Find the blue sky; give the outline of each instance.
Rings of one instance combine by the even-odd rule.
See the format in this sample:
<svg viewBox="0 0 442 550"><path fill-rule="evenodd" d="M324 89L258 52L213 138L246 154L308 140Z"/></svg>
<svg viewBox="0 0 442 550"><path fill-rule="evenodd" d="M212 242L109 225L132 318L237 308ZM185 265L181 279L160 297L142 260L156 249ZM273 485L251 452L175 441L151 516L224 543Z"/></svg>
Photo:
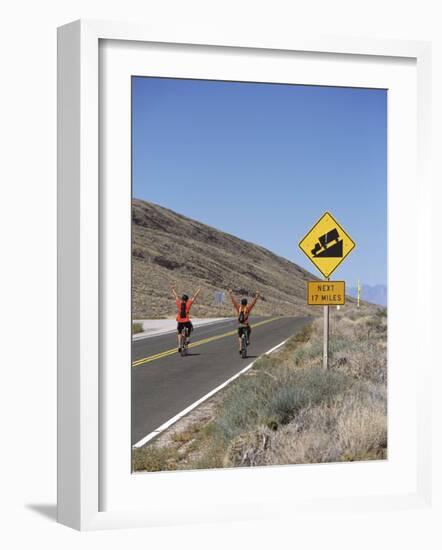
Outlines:
<svg viewBox="0 0 442 550"><path fill-rule="evenodd" d="M133 196L153 202L267 248L320 275L298 247L298 242L325 211L329 211L356 242L356 248L333 274L333 278L346 280L348 285L355 285L359 277L364 284L387 284L387 91L383 90L132 77Z"/></svg>

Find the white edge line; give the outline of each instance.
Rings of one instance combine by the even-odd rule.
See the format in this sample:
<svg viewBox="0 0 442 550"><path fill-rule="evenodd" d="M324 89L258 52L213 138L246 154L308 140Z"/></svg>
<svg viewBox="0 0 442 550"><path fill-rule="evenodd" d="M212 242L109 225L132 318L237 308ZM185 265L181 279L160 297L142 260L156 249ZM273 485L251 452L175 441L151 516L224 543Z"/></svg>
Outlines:
<svg viewBox="0 0 442 550"><path fill-rule="evenodd" d="M144 334L140 333L132 336L132 343L137 341L164 335L167 334L175 333L177 329L173 328L174 329L167 330L160 332ZM193 326L195 330L199 328L207 327L213 325L218 324L232 320L235 320L235 318L226 318L206 323Z"/></svg>
<svg viewBox="0 0 442 550"><path fill-rule="evenodd" d="M139 448L143 446L148 442L159 435L172 425L185 416L195 408L218 392L229 384L234 380L252 368L256 361L260 359L264 355L268 355L284 345L288 339L287 339L269 350L253 361L247 366L236 374L220 385L195 402L167 421L155 430L147 435L132 446L132 448Z"/></svg>

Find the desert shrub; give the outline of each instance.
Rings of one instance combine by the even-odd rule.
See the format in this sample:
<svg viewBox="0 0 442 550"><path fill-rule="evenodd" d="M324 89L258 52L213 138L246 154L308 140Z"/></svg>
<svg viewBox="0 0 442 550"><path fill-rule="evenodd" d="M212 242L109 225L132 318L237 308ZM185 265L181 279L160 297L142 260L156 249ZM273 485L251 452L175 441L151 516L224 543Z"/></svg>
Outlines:
<svg viewBox="0 0 442 550"><path fill-rule="evenodd" d="M359 380L364 379L383 384L387 381L387 362L386 353L381 351L378 346L371 345L365 342L362 342L353 348L336 354L332 358L330 368L338 370Z"/></svg>
<svg viewBox="0 0 442 550"><path fill-rule="evenodd" d="M132 454L132 465L133 471L141 471L143 470L152 472L156 471L175 470L177 465L178 454L173 450L167 447L158 447L151 445L148 445L134 450Z"/></svg>
<svg viewBox="0 0 442 550"><path fill-rule="evenodd" d="M293 363L297 366L309 366L312 362L317 365L319 365L322 359L322 340L318 338L310 341L303 346L296 349L292 356Z"/></svg>
<svg viewBox="0 0 442 550"><path fill-rule="evenodd" d="M387 358L386 335L387 321L385 313L379 310L375 314L363 316L354 321L347 319L342 319L338 324L334 326L332 336L330 340L330 367L340 371L359 380L363 379L385 385L387 378Z"/></svg>
<svg viewBox="0 0 442 550"><path fill-rule="evenodd" d="M370 332L370 336L377 337L381 337L386 333L387 329L387 314L385 308L381 308L376 311L376 313L366 322Z"/></svg>
<svg viewBox="0 0 442 550"><path fill-rule="evenodd" d="M387 445L386 396L363 384L335 397L330 401L301 409L289 423L275 432L264 426L259 426L255 430L241 434L232 440L228 447L224 461L224 466L248 466L329 462L377 459L385 458Z"/></svg>
<svg viewBox="0 0 442 550"><path fill-rule="evenodd" d="M328 402L332 396L344 391L351 385L351 379L342 373L315 368L291 370L283 367L274 368L271 372L261 368L254 377L241 377L237 382L227 393L221 405L217 411L216 418L213 423L213 437L226 444L242 432L247 432L259 425L267 426L273 430L289 422L299 410L312 404L320 402Z"/></svg>
<svg viewBox="0 0 442 550"><path fill-rule="evenodd" d="M334 338L330 338L329 343L329 352L331 355L341 352L339 351L347 350L349 346L349 342L348 339L338 336Z"/></svg>
<svg viewBox="0 0 442 550"><path fill-rule="evenodd" d="M361 316L361 311L356 308L350 308L352 309L348 309L345 314L345 318L346 318L351 321L354 321L360 318ZM339 315L343 317L344 317L344 314Z"/></svg>
<svg viewBox="0 0 442 550"><path fill-rule="evenodd" d="M142 323L137 322L133 322L135 323L132 323L132 334L135 334L143 332L143 327Z"/></svg>

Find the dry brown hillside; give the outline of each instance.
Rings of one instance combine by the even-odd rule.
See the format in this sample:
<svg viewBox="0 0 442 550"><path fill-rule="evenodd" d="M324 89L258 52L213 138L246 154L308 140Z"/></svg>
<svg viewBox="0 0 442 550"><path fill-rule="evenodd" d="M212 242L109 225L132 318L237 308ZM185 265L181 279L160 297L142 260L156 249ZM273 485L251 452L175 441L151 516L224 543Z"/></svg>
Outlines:
<svg viewBox="0 0 442 550"><path fill-rule="evenodd" d="M313 309L306 306L306 281L315 277L297 265L261 247L183 216L165 208L142 200L134 199L132 204L133 306L133 318L148 318L169 317L175 313L175 306L170 294L170 284L176 283L178 293L192 294L200 285L203 291L192 311L194 317L233 315L231 304L227 296L224 306L214 305L214 293L231 287L239 295L251 297L258 289L263 297L256 308L256 315L288 315L311 314Z"/></svg>

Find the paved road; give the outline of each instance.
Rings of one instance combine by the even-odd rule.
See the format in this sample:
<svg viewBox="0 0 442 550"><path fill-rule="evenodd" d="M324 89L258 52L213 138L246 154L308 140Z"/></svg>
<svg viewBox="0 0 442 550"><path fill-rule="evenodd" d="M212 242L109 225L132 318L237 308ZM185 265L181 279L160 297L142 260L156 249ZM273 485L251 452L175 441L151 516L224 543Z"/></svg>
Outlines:
<svg viewBox="0 0 442 550"><path fill-rule="evenodd" d="M233 334L237 326L237 319L231 319L212 325L201 327L194 330L191 341L193 345L187 357L181 357L177 352L176 334L167 334L132 342L132 443L133 445L167 421L237 373L249 364L257 357L277 345L303 327L308 321L309 317L281 317L276 319L260 317L254 317L252 321L252 341L249 350L249 358L245 360L238 355L237 333Z"/></svg>

